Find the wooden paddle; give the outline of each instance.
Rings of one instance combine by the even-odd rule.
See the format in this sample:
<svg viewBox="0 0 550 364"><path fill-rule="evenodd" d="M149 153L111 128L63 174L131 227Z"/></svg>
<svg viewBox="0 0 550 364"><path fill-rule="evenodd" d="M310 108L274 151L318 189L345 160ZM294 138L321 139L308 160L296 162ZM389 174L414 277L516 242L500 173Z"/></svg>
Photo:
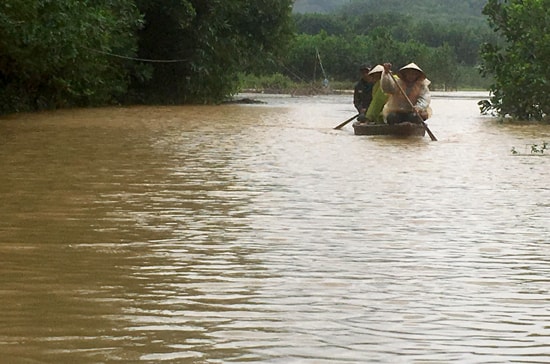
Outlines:
<svg viewBox="0 0 550 364"><path fill-rule="evenodd" d="M334 127L334 129L339 129L341 128L359 116L359 114L356 114L356 115L349 119L345 121L338 125L339 126Z"/></svg>
<svg viewBox="0 0 550 364"><path fill-rule="evenodd" d="M433 133L430 130L424 120L415 109L414 106L402 88L394 77L390 69L389 73L392 79L396 85L399 89L401 93L407 101L413 110L418 119L424 127L426 131L430 137L432 141L437 141L437 139Z"/></svg>

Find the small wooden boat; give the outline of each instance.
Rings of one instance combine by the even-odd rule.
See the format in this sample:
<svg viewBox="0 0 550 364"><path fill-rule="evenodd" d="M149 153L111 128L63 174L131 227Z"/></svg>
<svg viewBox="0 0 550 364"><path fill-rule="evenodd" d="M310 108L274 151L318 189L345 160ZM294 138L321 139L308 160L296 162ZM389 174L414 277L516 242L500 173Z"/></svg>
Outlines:
<svg viewBox="0 0 550 364"><path fill-rule="evenodd" d="M406 122L392 125L386 124L362 123L355 121L353 125L355 135L387 135L403 137L408 137L415 136L422 137L425 135L426 129L423 125L415 123Z"/></svg>

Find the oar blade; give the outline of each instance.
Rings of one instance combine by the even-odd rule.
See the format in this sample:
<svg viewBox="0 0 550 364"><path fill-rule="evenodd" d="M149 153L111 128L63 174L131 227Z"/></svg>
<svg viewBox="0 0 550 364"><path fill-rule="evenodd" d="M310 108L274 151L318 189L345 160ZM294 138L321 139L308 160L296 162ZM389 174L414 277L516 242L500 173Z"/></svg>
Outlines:
<svg viewBox="0 0 550 364"><path fill-rule="evenodd" d="M359 116L359 114L356 114L356 115L345 121L333 128L333 129L337 130L341 128Z"/></svg>

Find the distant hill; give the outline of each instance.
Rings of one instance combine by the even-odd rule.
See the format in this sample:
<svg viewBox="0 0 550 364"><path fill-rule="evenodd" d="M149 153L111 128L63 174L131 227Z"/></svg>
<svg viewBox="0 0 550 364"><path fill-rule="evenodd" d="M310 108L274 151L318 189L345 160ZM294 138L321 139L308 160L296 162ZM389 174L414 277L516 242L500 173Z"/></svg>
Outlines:
<svg viewBox="0 0 550 364"><path fill-rule="evenodd" d="M336 13L351 16L362 13L393 13L407 15L420 18L430 18L436 21L442 18L452 18L455 20L485 20L482 10L488 0L295 0L293 9L294 13Z"/></svg>

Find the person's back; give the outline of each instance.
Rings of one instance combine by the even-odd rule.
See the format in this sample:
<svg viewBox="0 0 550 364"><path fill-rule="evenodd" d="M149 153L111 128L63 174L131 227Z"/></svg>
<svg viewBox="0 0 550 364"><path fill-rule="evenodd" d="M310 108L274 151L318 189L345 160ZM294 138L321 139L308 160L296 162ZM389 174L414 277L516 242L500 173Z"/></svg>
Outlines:
<svg viewBox="0 0 550 364"><path fill-rule="evenodd" d="M372 100L372 92L373 84L368 77L371 67L365 64L360 66L361 78L356 84L354 88L354 96L353 103L359 114L358 119L361 122L366 121L366 117L365 114Z"/></svg>

